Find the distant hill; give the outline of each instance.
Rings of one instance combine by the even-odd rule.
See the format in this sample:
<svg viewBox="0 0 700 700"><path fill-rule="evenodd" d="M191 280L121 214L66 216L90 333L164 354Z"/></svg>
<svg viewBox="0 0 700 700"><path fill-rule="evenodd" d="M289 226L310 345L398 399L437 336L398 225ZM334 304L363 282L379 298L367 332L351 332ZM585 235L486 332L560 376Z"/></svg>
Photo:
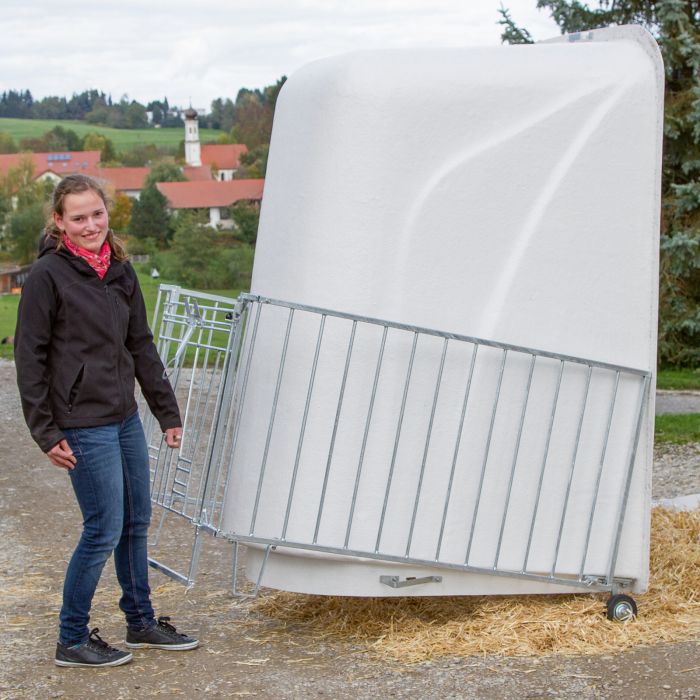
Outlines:
<svg viewBox="0 0 700 700"><path fill-rule="evenodd" d="M59 120L45 120L10 118L0 118L0 132L4 132L10 135L15 143L19 143L23 138L38 138L57 126L72 130L81 138L90 133L99 133L110 139L113 143L117 151L125 151L140 145L151 145L166 147L177 147L184 138L184 127L176 128L120 129L100 126L89 124L83 121ZM212 129L200 129L200 138L202 143L215 142L226 132Z"/></svg>

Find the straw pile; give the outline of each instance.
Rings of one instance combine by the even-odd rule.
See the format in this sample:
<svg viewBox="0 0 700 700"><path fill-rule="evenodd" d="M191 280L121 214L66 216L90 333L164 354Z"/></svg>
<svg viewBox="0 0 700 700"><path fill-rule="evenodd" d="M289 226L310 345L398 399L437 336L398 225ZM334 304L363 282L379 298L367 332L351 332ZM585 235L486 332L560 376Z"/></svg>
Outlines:
<svg viewBox="0 0 700 700"><path fill-rule="evenodd" d="M441 657L463 657L477 655L522 656L603 654L656 643L697 639L700 634L700 508L691 512L680 512L655 507L652 516L651 557L651 584L647 594L635 596L640 614L636 621L625 624L608 622L603 613L607 594L581 595L439 598L346 598L277 593L257 598L251 609L285 626L288 631L304 631L318 639L342 641L359 645L379 656L406 663L417 663Z"/></svg>

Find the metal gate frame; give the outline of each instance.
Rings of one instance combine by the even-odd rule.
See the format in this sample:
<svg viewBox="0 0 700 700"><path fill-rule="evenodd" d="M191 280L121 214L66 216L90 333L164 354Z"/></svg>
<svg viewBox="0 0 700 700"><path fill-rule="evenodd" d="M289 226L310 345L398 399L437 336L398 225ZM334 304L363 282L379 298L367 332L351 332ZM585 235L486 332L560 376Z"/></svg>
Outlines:
<svg viewBox="0 0 700 700"><path fill-rule="evenodd" d="M174 468L171 450L164 454L163 443L155 444L153 421L147 422L151 447L153 502L164 509L159 531L167 512L176 512L195 526L195 540L188 574L184 575L154 560L150 564L187 585L193 584L202 532L225 538L234 544L234 589L236 593L235 564L239 544L257 544L266 548L253 595L258 589L271 548L283 547L514 578L616 593L629 588L634 581L615 575L624 520L652 373L644 370L545 351L256 296L243 293L235 300L163 285L153 323L163 308L158 347L178 392L185 368L184 363L194 350L193 373L200 367L216 400L193 399L193 380L188 386L183 443ZM344 546L333 546L289 540L286 535L298 466L326 318L346 319L352 326L336 420L340 413L356 329L364 324L382 327L382 339L374 374L373 385ZM430 336L442 339L443 348L407 547L404 556L382 552L379 543L384 512L375 550L349 548L348 544L364 453L388 331L413 334L413 345L405 382L396 439L398 445L415 350L419 337ZM478 350L483 347L495 349L503 354L500 369L465 560L463 565L439 560L440 546L434 560L412 557L410 551L433 420L448 343L468 343L474 348L465 389L454 458L456 462ZM269 425L251 524L248 532L225 532L222 527L223 510L232 473L251 364L262 310L266 306L287 309L288 316ZM263 536L255 532L255 520L265 473L265 463L271 439L289 339L295 314L311 314L321 319L284 523L277 537ZM560 369L550 419L524 562L520 570L499 569L498 560L535 363L540 358L557 361ZM492 567L469 566L469 558L504 371L509 355L530 357L530 368L495 559ZM526 569L543 483L547 458L562 377L568 366L584 366L588 376L579 416L575 450L569 469L567 487L552 569L549 573L535 573ZM614 384L587 526L586 547L579 575L559 575L555 570L576 464L576 456L593 370L614 373ZM620 377L634 378L639 384L635 425L630 436L629 457L619 498L606 575L591 575L584 572ZM185 446L203 444L201 430L209 426L203 460L197 463ZM453 461L440 534L442 540L455 465ZM194 498L188 496L191 479L198 485ZM394 465L393 459L386 488L389 493ZM192 415L210 415L207 421L192 419ZM396 588L398 582L386 579L385 584ZM209 367L211 357L217 361Z"/></svg>

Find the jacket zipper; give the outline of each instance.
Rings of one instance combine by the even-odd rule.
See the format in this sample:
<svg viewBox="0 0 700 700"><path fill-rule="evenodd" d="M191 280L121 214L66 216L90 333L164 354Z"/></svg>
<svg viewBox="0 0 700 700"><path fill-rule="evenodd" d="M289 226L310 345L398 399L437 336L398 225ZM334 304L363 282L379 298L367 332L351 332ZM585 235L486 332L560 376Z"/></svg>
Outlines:
<svg viewBox="0 0 700 700"><path fill-rule="evenodd" d="M117 342L115 346L116 354L116 361L117 379L120 392L120 414L124 417L126 403L124 393L121 370L121 337L119 333L118 322L118 317L116 309L117 299L109 290L109 285L105 284L105 289L112 316L112 324L115 337Z"/></svg>

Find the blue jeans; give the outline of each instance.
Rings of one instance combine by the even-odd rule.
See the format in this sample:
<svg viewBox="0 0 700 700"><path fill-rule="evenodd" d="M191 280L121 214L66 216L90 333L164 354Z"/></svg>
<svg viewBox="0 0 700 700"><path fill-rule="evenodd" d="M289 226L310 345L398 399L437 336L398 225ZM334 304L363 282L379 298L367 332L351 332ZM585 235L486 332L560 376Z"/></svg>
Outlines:
<svg viewBox="0 0 700 700"><path fill-rule="evenodd" d="M141 422L137 412L122 422L98 427L63 430L77 461L75 467L69 474L83 517L83 532L68 566L64 584L63 603L60 614L60 644L71 645L87 641L89 634L88 625L92 600L104 565L113 551L117 577L123 593L119 604L130 627L141 628L155 624L148 580L147 535L151 514L148 452Z"/></svg>

